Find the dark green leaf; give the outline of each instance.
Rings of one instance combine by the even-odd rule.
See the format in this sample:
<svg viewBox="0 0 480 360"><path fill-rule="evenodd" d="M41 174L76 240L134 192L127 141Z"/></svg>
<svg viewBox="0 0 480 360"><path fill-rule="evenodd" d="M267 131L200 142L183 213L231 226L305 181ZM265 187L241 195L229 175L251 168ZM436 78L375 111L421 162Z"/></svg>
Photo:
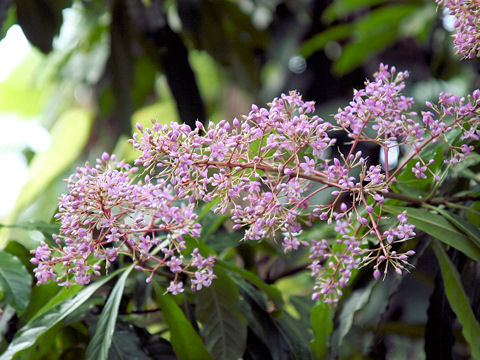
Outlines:
<svg viewBox="0 0 480 360"><path fill-rule="evenodd" d="M313 354L310 346L310 342L312 335L309 331L309 329L301 326L301 322L295 319L290 315L286 312L283 312L281 317L274 317L274 320L277 325L285 338L289 343L293 353L295 359L304 360L313 359Z"/></svg>
<svg viewBox="0 0 480 360"><path fill-rule="evenodd" d="M94 307L100 308L104 306L106 301L106 297L99 294L100 295L95 295L86 301L72 313L65 317L63 321L63 326L68 326L77 323L81 322L86 319L87 316L89 316ZM95 332L95 327L98 321L98 316L95 316L94 320L89 324L91 331L86 330L90 339L92 334Z"/></svg>
<svg viewBox="0 0 480 360"><path fill-rule="evenodd" d="M131 324L124 324L118 320L113 337L112 344L109 355L109 360L146 360L150 359L167 360L175 360L176 358L170 343L164 339L150 334L146 330L136 327Z"/></svg>
<svg viewBox="0 0 480 360"><path fill-rule="evenodd" d="M43 315L31 320L17 332L15 337L7 349L0 358L0 360L8 360L13 358L17 353L34 345L38 338L61 321L70 314L74 312L78 308L86 301L102 286L125 269L120 269L106 277L86 287L73 298L63 302L43 313Z"/></svg>
<svg viewBox="0 0 480 360"><path fill-rule="evenodd" d="M204 204L201 208L201 210L198 217L198 221L202 220L205 216L207 216L210 212L220 201L220 199L213 199L212 201Z"/></svg>
<svg viewBox="0 0 480 360"><path fill-rule="evenodd" d="M480 336L480 325L477 321L470 305L470 300L467 296L463 288L459 273L452 263L439 242L435 241L433 243L433 248L440 266L441 271L444 282L446 294L453 311L454 311L462 327L462 332L466 340L469 344L472 352L472 357L477 360L480 360L480 351L479 342Z"/></svg>
<svg viewBox="0 0 480 360"><path fill-rule="evenodd" d="M480 248L471 240L465 236L443 217L423 209L398 207L399 206L384 205L383 209L388 212L394 214L399 214L405 210L407 210L407 215L410 223L414 225L419 229L425 232L431 236L461 251L474 260L480 261Z"/></svg>
<svg viewBox="0 0 480 360"><path fill-rule="evenodd" d="M23 245L16 241L12 240L10 240L7 244L4 250L4 251L16 256L29 271L32 272L35 266L30 262L32 255L28 249Z"/></svg>
<svg viewBox="0 0 480 360"><path fill-rule="evenodd" d="M344 0L340 1L333 1L331 5L326 8L322 15L322 19L328 22L331 22L339 18L345 17L353 12L379 4L387 3L387 0Z"/></svg>
<svg viewBox="0 0 480 360"><path fill-rule="evenodd" d="M256 289L251 285L242 279L244 285L241 289L241 294L245 301L241 303L243 312L247 319L249 329L248 340L248 345L251 345L253 332L254 336L253 342L258 346L265 347L271 355L271 358L277 360L287 360L293 358L293 352L288 341L277 325L272 316L268 311L262 298L262 293ZM254 293L254 297L250 296Z"/></svg>
<svg viewBox="0 0 480 360"><path fill-rule="evenodd" d="M117 318L120 301L123 295L126 280L135 265L130 265L123 273L116 283L103 309L96 327L95 334L90 342L86 353L87 359L97 360L98 359L107 359L108 356Z"/></svg>
<svg viewBox="0 0 480 360"><path fill-rule="evenodd" d="M241 291L242 297L244 293L250 298L264 310L267 308L267 296L261 291L255 287L249 282L244 279L236 274L232 274L231 279L236 283L238 288Z"/></svg>
<svg viewBox="0 0 480 360"><path fill-rule="evenodd" d="M281 293L275 286L267 284L260 279L257 275L249 271L243 269L229 262L226 262L219 259L217 262L217 266L222 267L222 268L235 273L246 279L261 290L266 293L268 297L272 300L279 310L283 307L283 301Z"/></svg>
<svg viewBox="0 0 480 360"><path fill-rule="evenodd" d="M169 327L171 339L170 339L176 355L181 360L212 359L211 355L208 352L201 338L196 332L180 308L175 302L170 294L167 294L155 281L153 282L155 289L157 302L161 308L165 320Z"/></svg>
<svg viewBox="0 0 480 360"><path fill-rule="evenodd" d="M130 119L133 110L132 95L132 87L134 80L134 63L132 51L132 26L129 18L126 1L116 1L112 3L113 7L111 15L112 19L110 29L110 56L108 62L107 69L110 74L112 81L112 88L115 98L115 105L114 112L122 133L126 135L131 135Z"/></svg>
<svg viewBox="0 0 480 360"><path fill-rule="evenodd" d="M236 359L241 357L245 350L247 330L246 320L240 310L239 303L239 292L237 287L233 281L229 279L225 272L217 268L215 270L216 278L211 286L198 292L196 296L196 315L198 319L202 324L201 333L208 351L216 359Z"/></svg>
<svg viewBox="0 0 480 360"><path fill-rule="evenodd" d="M15 0L17 11L17 16L18 22L29 41L44 53L49 53L52 49L53 38L58 34L63 20L62 13L63 9L71 5L71 0Z"/></svg>
<svg viewBox="0 0 480 360"><path fill-rule="evenodd" d="M306 328L310 328L311 322L310 316L316 303L308 296L302 296L294 295L289 297L289 301L294 307L300 318L299 320L302 322L302 326Z"/></svg>
<svg viewBox="0 0 480 360"><path fill-rule="evenodd" d="M25 267L18 258L9 253L0 250L0 287L4 294L6 303L13 307L19 314L23 313L26 309L30 300L31 292L31 284L32 280L31 276Z"/></svg>

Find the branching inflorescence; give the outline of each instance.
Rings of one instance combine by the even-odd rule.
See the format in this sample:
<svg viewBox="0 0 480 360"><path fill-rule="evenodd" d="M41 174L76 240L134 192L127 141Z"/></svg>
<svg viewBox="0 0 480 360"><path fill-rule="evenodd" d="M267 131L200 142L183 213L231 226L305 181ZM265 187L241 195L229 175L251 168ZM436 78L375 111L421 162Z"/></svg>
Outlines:
<svg viewBox="0 0 480 360"><path fill-rule="evenodd" d="M203 258L196 249L184 259L185 235L198 237L199 229L193 209L195 203L216 201L216 212L231 213L236 229L245 229L244 240L279 239L286 253L305 245L310 248L311 269L316 281L312 298L336 303L355 268L373 263L373 274L376 279L391 266L398 274L408 269L408 257L415 253L411 250L401 252L401 243L415 236L414 228L409 222L405 212L387 221L382 207L399 172L408 166L417 178L433 177L440 182L440 174L429 169L434 160L425 158L422 151L436 141L443 141L448 155L443 166L450 166L470 153L469 139L478 140L480 90L465 99L442 93L437 105L426 103L430 109L419 118L412 110L414 99L401 95L408 74L382 64L373 81L366 81L365 88L354 92L353 101L334 116L334 123L327 122L314 114L314 102L306 102L294 91L275 99L265 109L253 105L248 116L228 122L210 123L206 128L200 122L195 129L173 122L169 126L154 122L152 128L143 128L140 124L132 140L133 147L141 152L134 165L144 167L142 183L133 184L135 169L123 163L116 163L106 153L95 168L81 168L68 181L70 193L62 197L58 217L62 220L61 234L56 240L59 247L54 250L43 243L32 262L38 264L36 275L41 284L51 278L68 285L72 274L78 283L89 283L91 272L98 271L99 266L88 261L90 256L111 263L118 253L127 253L142 264L138 267L150 273L150 277L162 266L167 266L174 275L169 289L173 294L184 290L179 276L182 272L191 276L194 291L211 284L214 258ZM328 221L340 236L332 243L324 239L305 241L300 235L303 228L317 221ZM371 164L357 147L366 141L380 146L385 155L385 170L378 164ZM410 152L395 169L389 169L388 150L402 146ZM336 153L334 131L345 131L351 140L348 151ZM447 135L453 131L460 133L465 143L453 145ZM56 277L54 269L57 264L62 264L64 275ZM324 202L313 201L319 193ZM153 260L156 265L147 267Z"/></svg>
<svg viewBox="0 0 480 360"><path fill-rule="evenodd" d="M98 274L100 269L99 261L105 261L107 270L120 253L129 255L138 262L137 269L149 272L148 282L160 266L167 266L174 275L169 288L172 293L183 292L183 283L179 278L180 274L184 273L192 277L192 288L196 290L209 285L213 277L212 269L215 261L213 257L203 258L195 248L187 261L181 253L186 249L184 236L199 237L200 230L193 204L179 203L170 185L163 180L151 181L148 176L144 177L144 183L133 183L132 176L138 169L122 162L115 162L115 156L104 153L95 167L86 166L77 169L76 174L71 175L67 181L69 192L60 198L59 211L56 217L61 220L60 235L53 238L59 247L50 248L45 242L36 251L32 263L37 265L35 273L39 283L44 283L51 279L67 286L76 283L84 285L90 282L92 273ZM147 262L155 264L148 268ZM56 276L55 269L61 274Z"/></svg>
<svg viewBox="0 0 480 360"><path fill-rule="evenodd" d="M476 0L436 0L437 4L449 9L450 13L455 16L455 30L454 41L457 52L465 58L469 58L480 57L480 1Z"/></svg>

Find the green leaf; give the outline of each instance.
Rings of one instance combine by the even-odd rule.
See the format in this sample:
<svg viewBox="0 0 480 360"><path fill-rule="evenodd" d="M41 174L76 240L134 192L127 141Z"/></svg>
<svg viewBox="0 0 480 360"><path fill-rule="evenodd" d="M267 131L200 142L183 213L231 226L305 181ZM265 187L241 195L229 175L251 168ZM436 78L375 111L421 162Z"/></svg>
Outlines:
<svg viewBox="0 0 480 360"><path fill-rule="evenodd" d="M323 49L328 42L332 41L341 40L347 38L351 33L354 27L350 24L341 24L334 26L330 27L324 31L319 33L315 35L311 38L303 43L300 49L300 53L306 58L310 57L314 53L319 50Z"/></svg>
<svg viewBox="0 0 480 360"><path fill-rule="evenodd" d="M213 199L213 200L209 202L204 204L201 208L201 210L198 216L198 221L199 221L209 214L212 209L220 202L220 199Z"/></svg>
<svg viewBox="0 0 480 360"><path fill-rule="evenodd" d="M25 312L22 317L26 322L30 321L41 308L45 306L45 304L54 299L58 293L62 291L62 288L58 286L58 284L54 282L50 282L41 286L34 286L32 289L31 299L27 308Z"/></svg>
<svg viewBox="0 0 480 360"><path fill-rule="evenodd" d="M480 325L476 319L475 315L472 310L469 299L464 291L458 271L452 263L442 247L438 241L433 241L433 249L439 263L444 282L446 295L449 302L459 321L462 326L462 332L466 340L469 344L472 352L472 357L477 360L480 360L480 349L479 345L480 333Z"/></svg>
<svg viewBox="0 0 480 360"><path fill-rule="evenodd" d="M437 207L431 207L439 213L450 222L467 236L471 240L480 248L480 231L477 229L470 223L459 216L448 211Z"/></svg>
<svg viewBox="0 0 480 360"><path fill-rule="evenodd" d="M403 169L397 176L398 184L394 184L400 190L405 190L408 194L412 196L417 194L424 197L428 194L430 187L436 182L431 174L427 174L427 179L418 179L411 170L419 160L415 158L407 163ZM430 170L437 174L443 164L443 145L439 145L422 152L424 158L435 160L433 164L429 166ZM401 188L406 185L406 190ZM411 193L415 190L416 194ZM401 192L403 191L396 191Z"/></svg>
<svg viewBox="0 0 480 360"><path fill-rule="evenodd" d="M376 5L381 4L387 2L387 0L343 0L341 1L333 1L331 5L326 8L322 15L322 19L327 22L331 22L335 20L346 16L356 11Z"/></svg>
<svg viewBox="0 0 480 360"><path fill-rule="evenodd" d="M425 3L409 16L406 20L401 22L399 32L400 36L404 38L414 38L418 41L426 44L429 39L429 35L431 31L434 21L436 21L438 15L436 11L436 5L433 1L429 4Z"/></svg>
<svg viewBox="0 0 480 360"><path fill-rule="evenodd" d="M189 53L189 60L196 76L199 88L203 98L208 102L214 103L217 101L219 94L222 89L219 68L212 57L206 51L190 50Z"/></svg>
<svg viewBox="0 0 480 360"><path fill-rule="evenodd" d="M218 268L215 269L216 278L211 286L200 291L196 295L196 315L198 319L202 324L201 333L208 351L215 359L238 359L243 355L246 345L247 329L246 320L240 310L239 303L239 290L233 281L228 278L225 272Z"/></svg>
<svg viewBox="0 0 480 360"><path fill-rule="evenodd" d="M330 335L333 330L333 311L332 307L328 304L324 303L320 303L313 308L311 314L311 323L315 336L314 340L311 342L311 346L316 358L319 359L324 359L328 353L329 345L329 339Z"/></svg>
<svg viewBox="0 0 480 360"><path fill-rule="evenodd" d="M244 297L244 294L248 295L259 307L263 309L267 309L267 297L265 294L255 287L252 284L236 274L232 274L231 278L237 286L242 296Z"/></svg>
<svg viewBox="0 0 480 360"><path fill-rule="evenodd" d="M417 5L405 4L397 4L378 8L367 13L366 15L355 22L352 34L354 38L351 42L347 44L338 60L334 64L333 70L339 74L344 74L352 70L356 67L363 63L365 59L374 53L382 50L392 43L397 36L400 21L403 20L417 8Z"/></svg>
<svg viewBox="0 0 480 360"><path fill-rule="evenodd" d="M243 269L229 262L218 259L217 262L217 266L225 269L235 273L239 275L247 280L264 292L274 303L279 310L283 307L283 302L282 295L278 288L272 285L267 284L260 279L257 275L249 271Z"/></svg>
<svg viewBox="0 0 480 360"><path fill-rule="evenodd" d="M375 282L371 281L369 284L362 288L355 290L344 302L338 317L338 324L331 338L333 354L337 354L342 344L343 340L351 328L352 326L355 313L363 307L368 301L371 295Z"/></svg>
<svg viewBox="0 0 480 360"><path fill-rule="evenodd" d="M216 232L229 217L228 215L224 214L215 214L210 211L205 217L201 223L202 225L201 237L198 239L203 242L207 242L210 236Z"/></svg>
<svg viewBox="0 0 480 360"><path fill-rule="evenodd" d="M2 250L13 255L17 257L27 269L29 272L33 272L33 270L35 267L30 261L32 257L32 255L28 249L23 245L16 241L12 240L10 240L4 250Z"/></svg>
<svg viewBox="0 0 480 360"><path fill-rule="evenodd" d="M32 279L31 276L25 267L17 257L9 253L0 250L0 288L4 294L6 303L11 306L20 314L26 310L31 296L31 283Z"/></svg>
<svg viewBox="0 0 480 360"><path fill-rule="evenodd" d="M44 314L31 320L17 332L15 337L8 347L6 351L0 356L0 360L8 360L13 358L17 353L34 345L38 338L61 321L66 317L77 309L86 301L102 286L125 269L119 269L108 276L91 284L78 293L74 298L67 300L43 313Z"/></svg>
<svg viewBox="0 0 480 360"><path fill-rule="evenodd" d="M469 208L466 216L470 223L477 227L480 227L480 201L475 201Z"/></svg>
<svg viewBox="0 0 480 360"><path fill-rule="evenodd" d="M123 273L116 283L103 309L96 327L95 333L88 346L86 354L86 359L107 359L109 352L117 318L121 298L122 298L126 280L135 265L131 264Z"/></svg>
<svg viewBox="0 0 480 360"><path fill-rule="evenodd" d="M47 311L55 306L76 295L83 287L79 285L74 285L67 288L63 288L53 296L49 298L47 302L42 306L41 306L39 310L34 313L32 317L32 320L40 316ZM36 288L41 290L45 285ZM59 286L52 283L52 285ZM33 299L34 302L37 299ZM30 311L30 306L29 309Z"/></svg>
<svg viewBox="0 0 480 360"><path fill-rule="evenodd" d="M32 221L30 222L17 224L9 225L0 224L0 228L9 228L26 230L28 231L35 230L41 232L48 240L54 234L59 234L60 225L56 224L49 223L42 221Z"/></svg>
<svg viewBox="0 0 480 360"><path fill-rule="evenodd" d="M433 213L423 209L399 207L398 206L384 205L383 209L388 212L394 214L399 214L406 209L409 223L414 225L419 229L450 246L454 247L476 261L480 261L480 249L474 242L459 231L449 222L442 216Z"/></svg>
<svg viewBox="0 0 480 360"><path fill-rule="evenodd" d="M164 318L169 327L170 333L170 340L176 355L180 360L213 359L206 349L206 348L201 338L197 333L180 308L175 302L170 294L168 294L154 281L153 283L156 294L156 299L160 307L161 307Z"/></svg>

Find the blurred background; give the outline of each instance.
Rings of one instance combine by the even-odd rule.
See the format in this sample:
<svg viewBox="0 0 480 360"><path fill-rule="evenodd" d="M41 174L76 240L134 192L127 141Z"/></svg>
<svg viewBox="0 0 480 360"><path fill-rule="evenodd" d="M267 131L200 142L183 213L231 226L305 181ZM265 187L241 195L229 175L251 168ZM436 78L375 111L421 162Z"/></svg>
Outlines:
<svg viewBox="0 0 480 360"><path fill-rule="evenodd" d="M361 88L366 78L372 76L381 61L411 73L406 92L420 104L445 90L462 96L480 85L478 61L461 61L454 51L451 36L454 20L431 0L339 0L333 1L315 0L163 0L2 0L0 4L0 163L0 224L22 224L16 227L0 229L0 248L9 239L19 239L31 249L46 234L29 228L33 223L47 227L57 207L57 198L65 189L63 180L75 167L87 160L94 161L103 151L114 152L121 158L132 159L134 155L127 142L132 133L132 125L138 122L148 125L153 117L161 122L181 121L190 124L228 119L248 113L252 102L261 105L284 92L295 89L303 94L304 99L316 101L318 114L325 119L347 104L354 88ZM405 348L401 338L388 348L400 352L421 347L422 343ZM427 315L424 307L411 317L418 323ZM414 323L409 334L413 336L420 331ZM419 292L426 290L419 284Z"/></svg>

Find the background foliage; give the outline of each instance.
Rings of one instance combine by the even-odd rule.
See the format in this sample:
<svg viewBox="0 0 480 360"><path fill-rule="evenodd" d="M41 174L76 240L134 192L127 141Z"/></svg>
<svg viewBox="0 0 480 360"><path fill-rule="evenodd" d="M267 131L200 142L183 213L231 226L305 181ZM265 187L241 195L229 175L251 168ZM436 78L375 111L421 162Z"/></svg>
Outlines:
<svg viewBox="0 0 480 360"><path fill-rule="evenodd" d="M29 165L29 176L11 212L3 218L0 230L0 255L1 359L77 359L81 358L140 359L229 359L390 358L466 358L478 355L480 300L478 265L480 258L480 201L432 208L409 208L408 216L422 233L418 238L412 273L401 276L389 274L384 281L374 281L370 269L361 270L336 309L309 300L312 283L307 267L308 255L300 251L287 257L271 241L240 243L242 233L232 232L228 218L208 213L208 204L201 213L202 235L199 243L203 254L214 253L218 256L215 285L196 294L166 295L163 278L146 285L145 276L125 264L87 287L58 288L55 284L34 287L29 251L59 230L53 218L59 196L64 190L63 179L85 160L92 161L106 150L132 161L135 155L127 143L135 123L149 124L152 117L166 123L177 120L188 124L232 118L248 112L251 103L261 104L292 88L317 103L317 112L325 118L347 103L353 91L383 62L411 71L409 91L419 104L446 90L462 96L480 85L478 60L459 61L440 13L432 0L389 1L385 0L302 1L140 0L91 1L15 0L0 5L1 37L16 23L35 48L0 87L0 113L15 113L29 123L39 124L50 131L50 147L37 153L28 147L20 148ZM473 155L456 169L439 189L406 173L396 192L426 196L434 189L438 196L457 194L478 196L479 155ZM307 239L334 236L330 227L318 225L301 234ZM402 199L391 201L389 211L394 215L404 210ZM367 149L372 159L379 161L378 149ZM439 242L450 246L447 251Z"/></svg>

